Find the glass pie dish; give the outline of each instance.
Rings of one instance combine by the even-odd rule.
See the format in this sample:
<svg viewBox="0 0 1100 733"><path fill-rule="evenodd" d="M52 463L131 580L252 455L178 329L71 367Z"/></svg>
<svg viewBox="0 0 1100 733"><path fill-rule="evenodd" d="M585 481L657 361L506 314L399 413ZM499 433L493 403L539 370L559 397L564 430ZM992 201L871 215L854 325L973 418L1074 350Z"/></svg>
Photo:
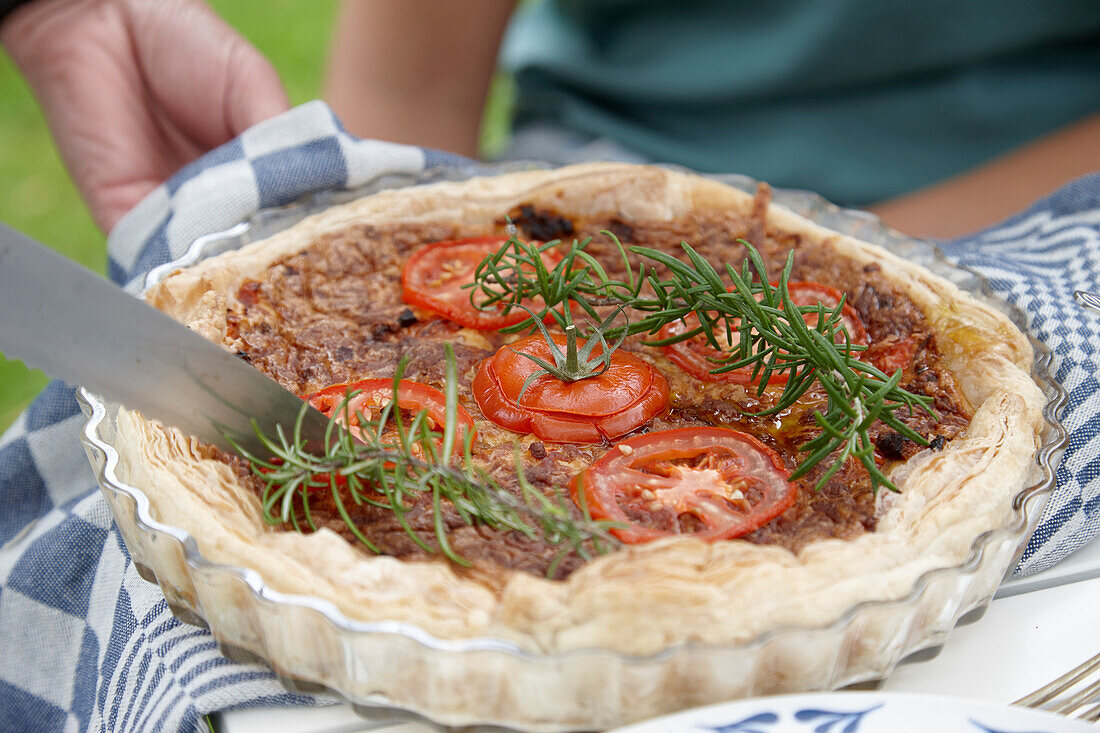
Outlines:
<svg viewBox="0 0 1100 733"><path fill-rule="evenodd" d="M391 621L366 622L350 618L327 600L277 591L254 569L217 563L203 556L195 537L157 516L146 493L129 482L129 469L117 450L116 420L120 408L82 390L79 398L88 417L83 437L93 468L140 574L159 584L173 612L183 621L208 626L226 656L240 661L265 661L292 691L335 691L368 717L389 717L398 710L448 725L486 724L544 731L608 728L709 703L756 695L825 690L884 677L901 661L934 654L956 624L980 617L1005 574L1011 570L1039 519L1044 501L1053 488L1055 467L1065 436L1056 415L1065 395L1049 375L1050 351L1032 339L1035 358L1032 376L1046 396L1041 446L1025 488L1016 495L1007 522L976 537L964 561L922 573L908 591L892 599L857 602L829 623L777 626L739 644L680 643L648 655L631 655L599 647L538 654L507 639L490 637L443 639L409 623ZM1003 311L1026 333L1024 314L994 300L980 276L949 264L932 245L894 233L869 214L841 209L806 192L775 190L773 202L827 228L876 244L929 270ZM175 269L264 238L334 204L381 190L516 170L508 169L463 171L437 170L418 176L386 177L358 191L319 194L286 209L263 212L231 229L199 239L183 259L152 271L146 285L153 285ZM757 183L745 177L721 177L723 182L750 193Z"/></svg>

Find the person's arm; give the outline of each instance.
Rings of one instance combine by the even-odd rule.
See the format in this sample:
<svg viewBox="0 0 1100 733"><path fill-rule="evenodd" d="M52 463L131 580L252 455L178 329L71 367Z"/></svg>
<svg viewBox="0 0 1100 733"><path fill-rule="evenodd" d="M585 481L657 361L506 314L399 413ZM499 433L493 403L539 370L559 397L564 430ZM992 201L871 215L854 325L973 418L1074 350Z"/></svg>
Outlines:
<svg viewBox="0 0 1100 733"><path fill-rule="evenodd" d="M34 0L15 9L0 25L0 41L25 76L42 109L62 157L98 225L106 232L138 201L180 167L259 121L285 110L289 104L276 72L262 55L200 0Z"/></svg>
<svg viewBox="0 0 1100 733"><path fill-rule="evenodd" d="M1039 139L973 170L918 191L869 208L895 229L911 235L947 238L960 236L998 222L1022 210L1035 200L1053 191L1071 179L1100 169L1100 113L1071 126Z"/></svg>
<svg viewBox="0 0 1100 733"><path fill-rule="evenodd" d="M476 153L479 125L502 34L515 1L511 0L479 0L473 3L451 0L347 0L341 8L334 37L324 96L350 132L360 136L426 146L472 156Z"/></svg>

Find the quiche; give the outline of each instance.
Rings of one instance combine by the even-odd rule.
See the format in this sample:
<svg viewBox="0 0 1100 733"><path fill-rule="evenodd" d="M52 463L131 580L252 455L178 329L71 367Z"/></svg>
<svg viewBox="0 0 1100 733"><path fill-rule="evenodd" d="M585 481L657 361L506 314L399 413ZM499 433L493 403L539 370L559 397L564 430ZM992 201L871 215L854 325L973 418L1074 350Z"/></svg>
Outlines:
<svg viewBox="0 0 1100 733"><path fill-rule="evenodd" d="M206 560L257 572L265 589L316 600L349 623L395 622L443 642L492 639L547 660L594 653L658 659L674 648L737 649L777 629L829 627L864 602L904 599L927 572L964 563L978 536L1013 522L1013 500L1031 481L1043 423L1044 395L1030 376L1033 356L1028 340L1003 314L915 264L773 205L766 185L752 195L707 178L657 167L593 164L388 190L326 210L266 239L175 272L146 293L149 302L260 369L349 428L344 451L420 434L413 451L370 464L390 478L316 470L289 490L271 477L294 475L287 458L230 456L130 411L118 416L118 446L127 481L146 495L154 518L189 533ZM413 670L365 689L448 722L499 721L529 725L608 725L733 695L812 688L834 679L820 671L842 664L807 645L746 688L731 670L676 667L685 680L640 691L641 703L614 685L570 713L520 708L506 670L466 669L464 695L411 693ZM281 674L326 681L324 657L286 631L284 657L256 642ZM876 620L864 628L866 649L848 649L864 676L898 661ZM405 487L403 470L443 463L456 476L459 494ZM584 268L597 287L551 303L551 291ZM257 621L229 620L231 642L249 648ZM979 592L991 594L1010 557L1001 557ZM468 485L497 502L485 513L463 492ZM842 400L835 390L854 376L868 381ZM565 672L542 669L547 686ZM803 354L794 337L819 345Z"/></svg>

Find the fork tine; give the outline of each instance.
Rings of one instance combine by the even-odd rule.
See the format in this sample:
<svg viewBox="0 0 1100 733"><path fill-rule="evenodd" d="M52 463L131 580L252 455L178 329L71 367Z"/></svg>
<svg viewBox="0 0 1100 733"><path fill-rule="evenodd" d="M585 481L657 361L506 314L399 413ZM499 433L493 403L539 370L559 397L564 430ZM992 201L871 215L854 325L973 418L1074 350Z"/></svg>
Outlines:
<svg viewBox="0 0 1100 733"><path fill-rule="evenodd" d="M1027 707L1038 707L1051 700L1071 688L1086 676L1100 668L1100 653L1046 685L1012 704ZM1090 690L1100 684L1090 686ZM1081 702L1074 706L1079 707ZM1094 694L1097 690L1092 690Z"/></svg>
<svg viewBox="0 0 1100 733"><path fill-rule="evenodd" d="M1079 716L1081 719L1090 722L1095 722L1100 721L1100 704L1098 704Z"/></svg>
<svg viewBox="0 0 1100 733"><path fill-rule="evenodd" d="M1100 680L1097 680L1088 686L1072 696L1050 708L1052 711L1067 715L1087 704L1096 700L1098 694L1100 694Z"/></svg>
<svg viewBox="0 0 1100 733"><path fill-rule="evenodd" d="M1100 311L1100 298L1097 294L1086 291L1081 291L1079 290L1074 292L1074 299L1081 305L1095 310Z"/></svg>

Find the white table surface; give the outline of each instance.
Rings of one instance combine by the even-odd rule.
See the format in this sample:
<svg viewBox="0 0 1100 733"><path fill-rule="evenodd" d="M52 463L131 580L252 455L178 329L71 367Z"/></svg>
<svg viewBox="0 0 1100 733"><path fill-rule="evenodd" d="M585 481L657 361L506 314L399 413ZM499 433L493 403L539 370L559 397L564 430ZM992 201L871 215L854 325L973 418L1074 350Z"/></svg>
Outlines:
<svg viewBox="0 0 1100 733"><path fill-rule="evenodd" d="M879 689L896 692L915 692L968 698L1008 704L1046 683L1100 651L1100 541L1095 541L1053 568L1035 576L1004 583L982 620L956 629L937 658L928 661L901 665ZM227 712L214 717L219 733L350 733L369 730L381 733L433 733L439 729L416 723L379 726L359 718L347 704L321 708L285 708Z"/></svg>

